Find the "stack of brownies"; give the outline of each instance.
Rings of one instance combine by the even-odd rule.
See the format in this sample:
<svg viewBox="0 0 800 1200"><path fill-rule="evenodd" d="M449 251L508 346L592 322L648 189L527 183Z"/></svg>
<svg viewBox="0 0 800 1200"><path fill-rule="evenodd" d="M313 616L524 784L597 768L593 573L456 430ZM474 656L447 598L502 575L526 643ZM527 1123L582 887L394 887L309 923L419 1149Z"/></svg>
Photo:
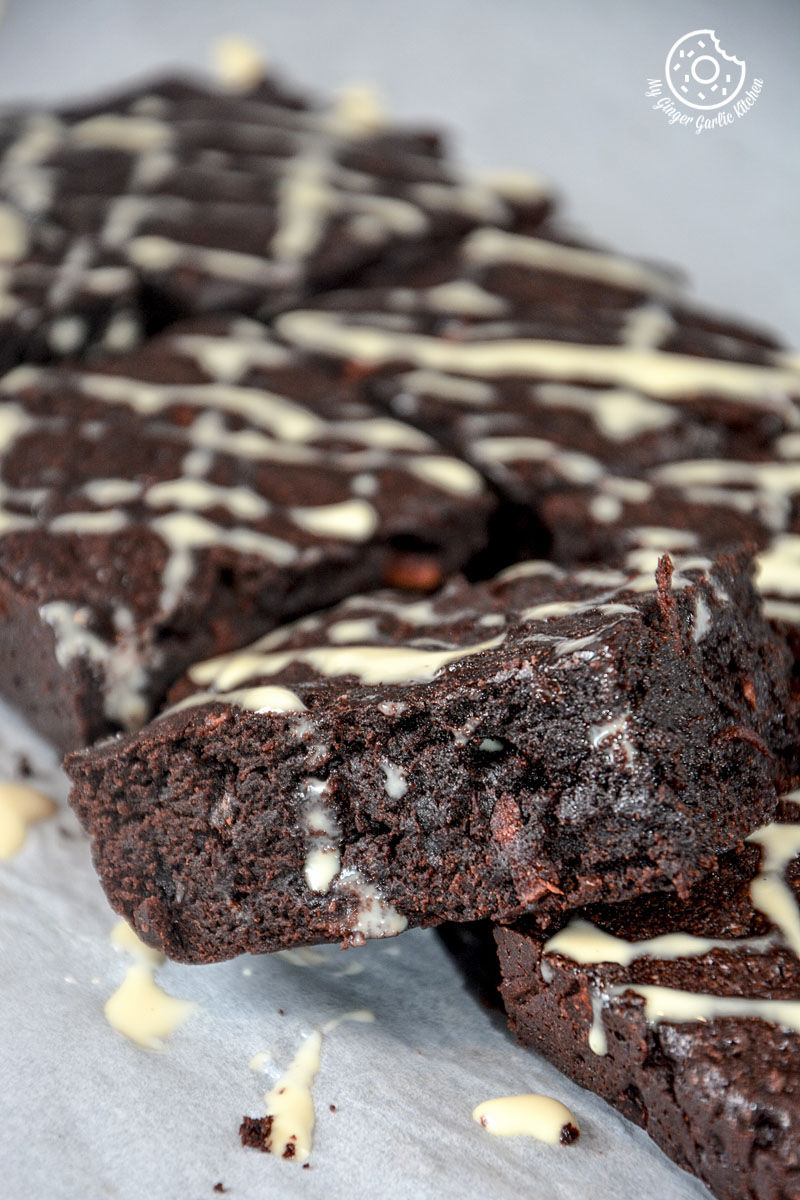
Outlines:
<svg viewBox="0 0 800 1200"><path fill-rule="evenodd" d="M145 941L188 963L328 941L350 944L445 922L494 922L506 1006L516 1034L645 1127L663 1148L724 1199L800 1194L800 835L796 658L800 651L800 362L761 332L692 308L674 273L581 243L559 224L545 188L517 173L478 180L453 166L435 132L388 126L368 94L354 88L332 105L316 104L269 76L226 91L168 78L77 109L8 112L0 121L0 231L4 376L0 381L0 648L3 692L69 755L75 805L109 898Z"/></svg>

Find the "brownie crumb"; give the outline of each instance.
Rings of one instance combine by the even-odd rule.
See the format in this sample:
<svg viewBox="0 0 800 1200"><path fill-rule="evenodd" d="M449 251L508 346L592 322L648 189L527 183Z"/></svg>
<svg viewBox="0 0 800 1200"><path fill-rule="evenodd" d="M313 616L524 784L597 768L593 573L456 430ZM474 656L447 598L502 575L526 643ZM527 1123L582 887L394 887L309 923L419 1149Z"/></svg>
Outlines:
<svg viewBox="0 0 800 1200"><path fill-rule="evenodd" d="M227 1193L229 1189L228 1190L220 1180L214 1185L213 1190L216 1193Z"/></svg>
<svg viewBox="0 0 800 1200"><path fill-rule="evenodd" d="M306 1162L302 1164L303 1169L307 1169L306 1170L310 1169L310 1162Z"/></svg>
<svg viewBox="0 0 800 1200"><path fill-rule="evenodd" d="M269 1142L274 1116L268 1115L260 1118L244 1117L239 1129L239 1133L243 1146L257 1149L265 1153L270 1153Z"/></svg>
<svg viewBox="0 0 800 1200"><path fill-rule="evenodd" d="M294 1159L296 1152L296 1140L293 1135L288 1141L284 1149L282 1156L285 1159Z"/></svg>
<svg viewBox="0 0 800 1200"><path fill-rule="evenodd" d="M33 774L33 768L28 757L23 754L18 756L17 761L17 772L21 778L30 778Z"/></svg>
<svg viewBox="0 0 800 1200"><path fill-rule="evenodd" d="M558 1142L562 1145L570 1145L577 1141L580 1136L580 1132L578 1128L569 1121L561 1129Z"/></svg>
<svg viewBox="0 0 800 1200"><path fill-rule="evenodd" d="M332 1112L336 1112L337 1108L335 1104L330 1104L328 1109Z"/></svg>

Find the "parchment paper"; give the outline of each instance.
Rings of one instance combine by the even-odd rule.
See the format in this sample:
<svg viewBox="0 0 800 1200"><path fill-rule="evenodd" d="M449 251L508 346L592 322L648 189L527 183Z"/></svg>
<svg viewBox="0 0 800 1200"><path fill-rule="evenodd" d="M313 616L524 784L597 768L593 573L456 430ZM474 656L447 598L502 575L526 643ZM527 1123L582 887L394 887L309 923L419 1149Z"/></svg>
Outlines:
<svg viewBox="0 0 800 1200"><path fill-rule="evenodd" d="M103 1018L103 1003L122 981L130 960L108 942L115 918L92 871L87 843L63 800L67 790L53 754L4 705L0 710L0 778L15 778L20 749L35 767L33 780L63 803L57 816L33 828L21 853L0 865L0 945L2 1012L0 1075L2 1194L13 1200L114 1196L121 1200L211 1200L218 1181L238 1200L296 1197L487 1200L521 1197L685 1200L707 1196L702 1187L670 1163L643 1134L537 1057L515 1045L501 1019L479 1005L433 932L417 931L346 952L326 946L313 967L280 956L246 958L204 968L165 964L157 978L168 993L198 1002L197 1012L156 1052L143 1051L114 1031ZM324 1038L321 1068L313 1090L318 1121L309 1169L240 1146L237 1130L243 1115L264 1115L263 1096L289 1064L305 1035L332 1017L363 1007L375 1012L373 1025L344 1023ZM483 1099L531 1091L556 1096L573 1109L583 1133L577 1145L565 1148L491 1137L471 1120L471 1109ZM262 1072L251 1071L247 1062L260 1050L271 1054Z"/></svg>

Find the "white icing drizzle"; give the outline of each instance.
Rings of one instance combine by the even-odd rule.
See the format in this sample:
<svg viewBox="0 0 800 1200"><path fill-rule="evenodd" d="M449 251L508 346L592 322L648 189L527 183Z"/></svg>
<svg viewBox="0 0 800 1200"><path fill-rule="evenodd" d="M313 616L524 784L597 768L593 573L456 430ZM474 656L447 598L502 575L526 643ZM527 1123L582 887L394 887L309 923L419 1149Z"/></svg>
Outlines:
<svg viewBox="0 0 800 1200"><path fill-rule="evenodd" d="M609 987L604 995L611 997L631 990L645 1000L644 1013L647 1023L656 1024L663 1020L678 1022L710 1021L728 1018L753 1018L768 1021L800 1034L800 1001L789 1001L762 999L699 993L654 985L625 984Z"/></svg>
<svg viewBox="0 0 800 1200"><path fill-rule="evenodd" d="M164 1039L189 1018L198 1007L195 1003L176 998L165 993L155 981L155 972L164 960L164 956L141 942L126 922L122 921L112 930L111 943L133 956L135 962L128 969L124 981L104 1005L105 1018L113 1028L143 1049L158 1050L163 1048Z"/></svg>
<svg viewBox="0 0 800 1200"><path fill-rule="evenodd" d="M496 391L490 384L477 380L468 379L438 371L421 368L399 374L398 380L402 387L410 393L417 392L447 401L452 401L481 408L492 404L496 398Z"/></svg>
<svg viewBox="0 0 800 1200"><path fill-rule="evenodd" d="M549 184L541 177L523 169L505 168L476 171L476 178L505 198L515 202L529 203L547 199L550 193Z"/></svg>
<svg viewBox="0 0 800 1200"><path fill-rule="evenodd" d="M469 446L470 454L478 461L484 463L505 463L511 461L532 461L546 463L572 482L579 484L593 483L603 475L604 469L596 459L580 452L562 449L546 439L523 436L495 436L477 439Z"/></svg>
<svg viewBox="0 0 800 1200"><path fill-rule="evenodd" d="M742 949L760 953L775 945L775 938L771 934L761 938L719 939L700 937L680 932L666 934L636 942L628 941L599 929L590 922L574 917L566 927L547 941L542 953L560 955L582 965L609 963L626 966L639 959L646 957L668 961L674 961L681 958L702 957L717 949L737 950Z"/></svg>
<svg viewBox="0 0 800 1200"><path fill-rule="evenodd" d="M29 243L28 229L27 224L21 214L9 205L0 203L0 263L18 262L25 256Z"/></svg>
<svg viewBox="0 0 800 1200"><path fill-rule="evenodd" d="M479 229L465 238L463 253L465 261L484 264L507 262L540 270L550 271L650 295L673 298L677 290L674 280L668 275L642 265L633 260L597 251L576 248L538 238L509 233L498 229Z"/></svg>
<svg viewBox="0 0 800 1200"><path fill-rule="evenodd" d="M625 388L600 389L564 384L540 384L535 393L535 400L545 406L571 408L585 413L592 418L598 430L604 437L617 441L626 441L646 433L667 428L680 418L675 408Z"/></svg>
<svg viewBox="0 0 800 1200"><path fill-rule="evenodd" d="M406 469L418 478L450 494L462 496L478 496L484 489L484 484L481 476L468 464L446 456L427 454L407 460Z"/></svg>
<svg viewBox="0 0 800 1200"><path fill-rule="evenodd" d="M0 782L0 861L13 857L25 843L28 827L46 819L55 813L56 808L51 798L40 791L26 784L13 782Z"/></svg>
<svg viewBox="0 0 800 1200"><path fill-rule="evenodd" d="M710 610L703 596L698 594L695 604L695 618L692 636L695 643L700 643L709 631L713 623Z"/></svg>
<svg viewBox="0 0 800 1200"><path fill-rule="evenodd" d="M751 884L750 895L753 903L780 931L796 957L800 960L800 912L794 893L784 880L784 873L791 860L800 853L800 825L771 823L751 834L748 840L758 844L764 849L760 871Z"/></svg>
<svg viewBox="0 0 800 1200"><path fill-rule="evenodd" d="M623 511L623 504L621 500L614 496L602 494L595 494L589 501L589 511L593 520L600 524L617 522L621 518Z"/></svg>
<svg viewBox="0 0 800 1200"><path fill-rule="evenodd" d="M636 389L662 400L687 401L704 392L721 395L739 404L755 404L781 413L795 424L798 418L787 394L800 395L800 373L778 367L764 367L635 348L578 344L532 339L519 339L459 343L439 338L345 323L340 313L299 309L282 315L276 323L279 333L293 343L311 351L338 356L374 366L397 361L439 371L490 377L521 375L568 381L579 379Z"/></svg>
<svg viewBox="0 0 800 1200"><path fill-rule="evenodd" d="M661 552L694 549L698 543L698 535L692 531L675 529L657 526L636 526L631 529L631 538L636 545Z"/></svg>
<svg viewBox="0 0 800 1200"><path fill-rule="evenodd" d="M661 347L675 328L675 321L667 309L660 305L649 303L631 310L626 314L622 337L625 345L636 349Z"/></svg>
<svg viewBox="0 0 800 1200"><path fill-rule="evenodd" d="M356 646L319 646L269 654L259 653L259 642L248 650L198 664L191 668L190 676L194 683L210 686L213 691L224 694L252 677L274 675L293 662L307 664L320 674L329 677L353 675L363 684L409 684L431 681L438 671L449 664L499 646L504 639L501 635L482 642L446 650L421 649L405 647L360 645Z"/></svg>
<svg viewBox="0 0 800 1200"><path fill-rule="evenodd" d="M365 640L378 640L378 627L377 620L373 617L340 620L328 627L327 634L329 641L334 644L358 643Z"/></svg>
<svg viewBox="0 0 800 1200"><path fill-rule="evenodd" d="M668 463L654 469L652 477L660 482L683 487L695 485L726 486L748 486L768 494L793 495L800 491L800 463L771 461L765 462L748 462L729 460L700 459Z"/></svg>
<svg viewBox="0 0 800 1200"><path fill-rule="evenodd" d="M166 709L159 715L158 719L191 708L214 702L223 702L228 705L258 714L299 712L306 711L306 707L298 696L287 688L272 685L230 689L222 694L214 691L194 693Z"/></svg>
<svg viewBox="0 0 800 1200"><path fill-rule="evenodd" d="M293 520L300 528L322 537L334 537L349 541L367 541L377 529L379 522L378 512L364 499L352 499L343 502L315 507L303 508L292 508L290 512Z"/></svg>
<svg viewBox="0 0 800 1200"><path fill-rule="evenodd" d="M502 314L506 311L507 305L501 298L487 291L469 280L458 279L426 289L421 293L430 307L441 312L470 316L484 317Z"/></svg>
<svg viewBox="0 0 800 1200"><path fill-rule="evenodd" d="M308 1161L311 1153L315 1116L311 1087L320 1068L323 1037L343 1022L350 1021L365 1023L374 1021L374 1016L369 1010L354 1010L330 1021L306 1037L288 1068L264 1098L267 1116L273 1117L266 1148L270 1153L302 1164Z"/></svg>
<svg viewBox="0 0 800 1200"><path fill-rule="evenodd" d="M583 965L613 963L624 966L645 957L667 961L704 956L718 949L761 954L783 941L800 960L800 910L795 894L783 878L788 865L800 852L800 825L772 823L759 829L747 839L763 847L761 867L750 886L750 900L770 921L775 930L764 937L732 939L705 938L678 932L632 942L604 932L583 919L575 919L543 945L542 974L546 979L544 955L559 955ZM607 1041L603 1021L603 1009L615 997L631 991L645 999L644 1018L653 1025L661 1020L680 1022L708 1021L720 1018L756 1018L778 1024L800 1035L800 1001L792 1001L699 993L656 985L625 983L591 989L593 1019L589 1036L589 1046L597 1055L607 1054ZM783 799L800 803L800 792L787 794Z"/></svg>
<svg viewBox="0 0 800 1200"><path fill-rule="evenodd" d="M553 1145L574 1141L578 1135L578 1126L575 1117L563 1103L551 1097L535 1094L528 1094L494 1099L483 1102L474 1108L472 1118L492 1135L504 1137L526 1135Z"/></svg>
<svg viewBox="0 0 800 1200"><path fill-rule="evenodd" d="M756 582L761 592L776 594L782 597L800 597L800 534L784 534L775 538L769 547L757 557Z"/></svg>
<svg viewBox="0 0 800 1200"><path fill-rule="evenodd" d="M118 634L116 642L109 642L97 635L88 627L91 616L90 610L62 601L50 601L40 606L39 614L52 630L55 641L56 662L66 671L75 660L86 659L102 672L104 683L104 708L108 717L125 729L133 729L141 725L147 716L148 706L146 691L150 679L142 661L142 647L136 634L131 630L130 615L118 608L115 615Z"/></svg>
<svg viewBox="0 0 800 1200"><path fill-rule="evenodd" d="M219 547L281 569L298 561L301 555L291 536L294 527L315 538L362 542L374 536L379 524L378 510L366 499L355 495L332 504L280 508L251 487L215 483L209 477L218 454L285 464L330 465L341 473L344 489L361 474L368 454L374 467L390 467L455 496L480 495L484 486L478 474L465 464L442 455L433 439L385 415L328 422L297 402L262 388L241 387L232 382L251 366L280 366L292 359L289 351L263 334L254 322L232 321L232 338L179 335L169 349L194 359L202 369L216 374L212 382L188 385L155 383L85 371L70 378L78 393L107 405L125 405L144 421L155 421L178 405L194 411L194 420L169 428L176 442L186 446L178 476L145 485L137 479L107 478L89 480L81 486L87 509L57 514L46 521L24 511L45 504L49 489L13 489L0 485L0 536L38 527L56 535L109 536L143 526L160 538L168 550L161 577L160 616L166 617L179 607L196 568L197 553ZM126 729L136 728L146 718L149 675L159 665L161 650L149 636L126 625L110 640L92 631L89 613L56 599L41 610L56 635L58 660L63 668L80 657L87 660L105 677L105 714ZM61 380L46 370L23 365L0 380L0 453L8 455L25 435L45 430L47 418L33 418L14 397L16 390L36 386L45 394ZM264 711L256 691L241 688L232 703ZM102 435L105 421L84 422L83 434ZM312 546L302 552L304 565L321 552ZM97 128L92 136L113 136L114 125ZM337 447L343 442L364 448L343 455ZM273 524L269 531L258 525L268 519ZM243 427L227 428L228 417ZM219 508L226 516L211 520Z"/></svg>

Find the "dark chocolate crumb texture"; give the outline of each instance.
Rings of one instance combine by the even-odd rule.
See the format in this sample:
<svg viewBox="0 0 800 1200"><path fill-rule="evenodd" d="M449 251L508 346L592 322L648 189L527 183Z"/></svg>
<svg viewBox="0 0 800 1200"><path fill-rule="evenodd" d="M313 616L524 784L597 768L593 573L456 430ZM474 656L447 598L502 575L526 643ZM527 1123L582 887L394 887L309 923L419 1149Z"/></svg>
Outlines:
<svg viewBox="0 0 800 1200"><path fill-rule="evenodd" d="M763 618L744 561L676 560L663 559L655 578L599 569L567 573L546 562L521 563L487 584L453 583L435 598L411 601L395 593L358 598L273 633L245 651L197 665L174 694L175 706L138 735L124 736L68 758L74 808L92 837L94 859L109 898L145 941L184 961L204 962L326 939L348 943L449 920L513 919L548 899L565 907L667 888L682 895L773 811L781 769L771 750L786 738L788 655Z"/></svg>
<svg viewBox="0 0 800 1200"><path fill-rule="evenodd" d="M261 325L245 318L201 318L104 364L69 367L17 367L0 381L0 582L2 689L44 733L66 748L81 745L112 730L139 726L192 661L245 644L287 618L389 582L417 586L420 567L429 586L483 545L493 500L473 468L443 454L431 438L362 401L353 388L274 340Z"/></svg>
<svg viewBox="0 0 800 1200"><path fill-rule="evenodd" d="M697 1174L720 1200L787 1200L800 1194L800 913L800 856L799 792L786 799L780 819L753 833L745 850L727 860L684 901L652 896L617 905L599 905L574 913L566 925L544 934L528 922L496 930L505 1001L513 1030L522 1042L547 1056L576 1081L596 1092L645 1129L679 1165Z"/></svg>

